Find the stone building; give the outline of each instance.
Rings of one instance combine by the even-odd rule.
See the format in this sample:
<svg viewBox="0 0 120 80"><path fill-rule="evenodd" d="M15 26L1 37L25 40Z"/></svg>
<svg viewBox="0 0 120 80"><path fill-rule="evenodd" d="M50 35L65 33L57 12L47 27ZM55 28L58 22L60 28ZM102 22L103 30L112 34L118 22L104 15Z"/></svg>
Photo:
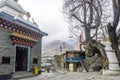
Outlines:
<svg viewBox="0 0 120 80"><path fill-rule="evenodd" d="M39 29L39 27L34 21L32 22L29 21L30 15L29 13L22 8L20 4L16 3L18 2L14 0L0 0L0 75L9 74L18 71L30 71L32 70L34 66L40 66L41 60L41 49L42 37L47 35L48 34L44 32ZM25 15L27 19L22 18L24 17Z"/></svg>
<svg viewBox="0 0 120 80"><path fill-rule="evenodd" d="M61 58L63 57L60 55L54 55L54 66L56 70L60 70L62 66L61 64L62 62Z"/></svg>

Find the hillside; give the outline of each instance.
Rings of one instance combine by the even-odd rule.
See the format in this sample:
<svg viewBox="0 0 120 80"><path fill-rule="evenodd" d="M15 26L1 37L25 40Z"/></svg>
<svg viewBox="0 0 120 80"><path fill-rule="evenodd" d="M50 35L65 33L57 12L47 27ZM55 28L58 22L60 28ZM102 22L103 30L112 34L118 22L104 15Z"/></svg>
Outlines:
<svg viewBox="0 0 120 80"><path fill-rule="evenodd" d="M55 40L43 46L42 52L42 56L53 56L57 54L59 55L60 53L60 47L62 47L62 49L62 51L67 50L73 49L73 46L65 42L59 40ZM64 47L65 45L65 48L63 48ZM66 44L63 44L64 43Z"/></svg>

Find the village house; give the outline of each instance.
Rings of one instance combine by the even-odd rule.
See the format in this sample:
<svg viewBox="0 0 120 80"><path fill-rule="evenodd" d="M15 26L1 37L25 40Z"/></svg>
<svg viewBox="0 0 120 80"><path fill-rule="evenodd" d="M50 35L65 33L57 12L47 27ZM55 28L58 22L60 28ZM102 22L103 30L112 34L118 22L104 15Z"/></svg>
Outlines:
<svg viewBox="0 0 120 80"><path fill-rule="evenodd" d="M74 71L72 72L76 71L74 72L79 71L80 71L80 69L82 66L82 60L83 62L86 57L85 52L83 51L69 50L71 51L66 51L65 56L64 54L65 58L65 62L64 65L65 69L69 71ZM85 67L85 66L84 65L84 67Z"/></svg>
<svg viewBox="0 0 120 80"><path fill-rule="evenodd" d="M30 22L30 20L29 20L31 15L21 7L21 6L17 1L13 0L0 0L0 75L10 74L11 73L19 71L30 71L32 70L34 66L36 66L40 67L41 61L41 51L42 37L47 35L48 34L40 30L38 25L33 21L34 22ZM26 19L23 18L26 17Z"/></svg>

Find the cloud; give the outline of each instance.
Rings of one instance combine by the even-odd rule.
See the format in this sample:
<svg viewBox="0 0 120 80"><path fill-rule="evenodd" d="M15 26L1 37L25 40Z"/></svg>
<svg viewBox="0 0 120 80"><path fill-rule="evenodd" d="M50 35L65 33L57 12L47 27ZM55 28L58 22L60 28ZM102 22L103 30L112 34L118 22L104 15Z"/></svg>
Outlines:
<svg viewBox="0 0 120 80"><path fill-rule="evenodd" d="M56 39L60 39L63 40L67 37L68 33L67 34L68 29L68 25L65 21L62 13L62 4L63 0L19 0L19 2L25 10L30 12L32 17L36 19L35 20L38 24L41 27L39 28L49 34L48 36L43 38L43 42L46 43Z"/></svg>
<svg viewBox="0 0 120 80"><path fill-rule="evenodd" d="M65 30L64 32L62 31L63 32L56 34L52 35L48 35L51 36L46 38L47 37L43 37L43 45L55 40L67 41L69 39L68 36L69 35Z"/></svg>

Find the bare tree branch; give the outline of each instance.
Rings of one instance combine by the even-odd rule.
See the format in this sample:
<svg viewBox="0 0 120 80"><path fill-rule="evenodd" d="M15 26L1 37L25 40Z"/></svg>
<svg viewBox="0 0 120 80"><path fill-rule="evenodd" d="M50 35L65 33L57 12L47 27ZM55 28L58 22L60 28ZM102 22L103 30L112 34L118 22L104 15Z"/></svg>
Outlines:
<svg viewBox="0 0 120 80"><path fill-rule="evenodd" d="M85 23L74 14L72 16L78 20L80 22L84 24Z"/></svg>

